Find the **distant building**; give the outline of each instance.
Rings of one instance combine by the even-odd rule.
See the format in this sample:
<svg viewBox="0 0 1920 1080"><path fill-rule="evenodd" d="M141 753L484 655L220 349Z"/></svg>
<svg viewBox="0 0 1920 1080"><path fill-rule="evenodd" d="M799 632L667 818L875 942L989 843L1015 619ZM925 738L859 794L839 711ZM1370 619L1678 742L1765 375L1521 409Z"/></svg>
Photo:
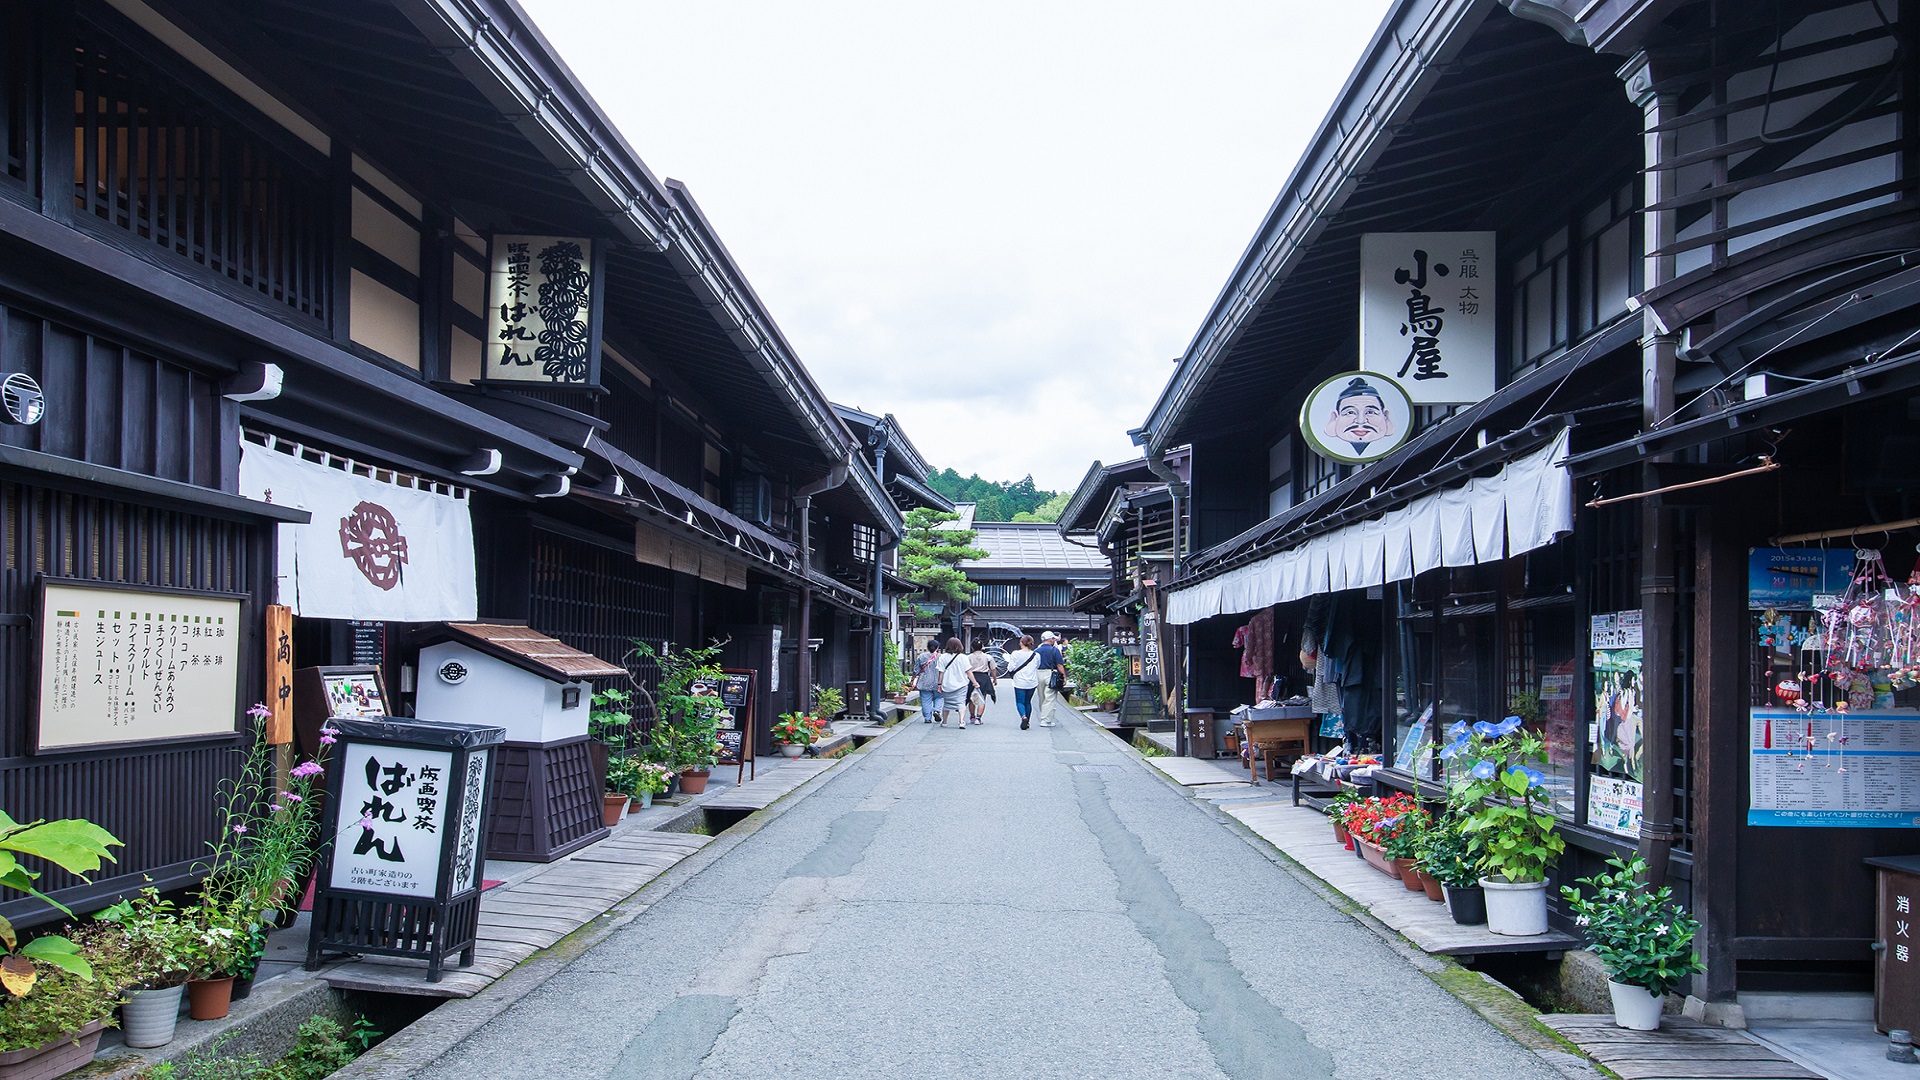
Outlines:
<svg viewBox="0 0 1920 1080"><path fill-rule="evenodd" d="M1054 523L981 522L972 520L974 504L962 503L955 506L962 516L956 527L975 529L974 546L989 553L985 560L962 563L960 568L980 587L968 603L975 613L975 629L989 628L994 641L1015 629L1035 635L1050 629L1074 637L1104 637L1105 619L1103 614L1075 611L1075 599L1108 586L1112 570L1108 559L1100 550L1065 540Z"/></svg>

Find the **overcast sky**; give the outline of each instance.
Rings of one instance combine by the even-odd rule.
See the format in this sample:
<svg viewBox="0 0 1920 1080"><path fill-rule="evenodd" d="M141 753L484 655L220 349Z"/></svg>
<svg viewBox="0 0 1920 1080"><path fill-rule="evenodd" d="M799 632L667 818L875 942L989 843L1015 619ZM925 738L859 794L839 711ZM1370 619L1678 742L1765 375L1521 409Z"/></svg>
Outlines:
<svg viewBox="0 0 1920 1080"><path fill-rule="evenodd" d="M962 6L883 0L522 0L531 15L655 174L685 181L787 338L830 398L873 412L892 412L934 466L1061 490L1076 485L1090 463L1138 456L1125 432L1141 422L1388 5L1387 0L987 0Z"/></svg>

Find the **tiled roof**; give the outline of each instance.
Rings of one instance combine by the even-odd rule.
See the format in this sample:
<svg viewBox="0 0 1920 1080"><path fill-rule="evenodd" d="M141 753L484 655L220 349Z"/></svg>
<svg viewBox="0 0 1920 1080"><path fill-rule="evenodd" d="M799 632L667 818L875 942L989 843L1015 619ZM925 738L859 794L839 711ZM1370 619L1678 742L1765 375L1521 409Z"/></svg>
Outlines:
<svg viewBox="0 0 1920 1080"><path fill-rule="evenodd" d="M976 532L975 547L989 552L988 559L963 563L962 569L976 568L997 570L1020 569L1059 571L1092 571L1104 574L1110 571L1109 561L1100 551L1065 541L1054 523L1009 523L976 521L973 526Z"/></svg>
<svg viewBox="0 0 1920 1080"><path fill-rule="evenodd" d="M524 626L498 623L445 623L445 627L456 640L556 682L569 682L583 679L627 675L625 669L573 648Z"/></svg>

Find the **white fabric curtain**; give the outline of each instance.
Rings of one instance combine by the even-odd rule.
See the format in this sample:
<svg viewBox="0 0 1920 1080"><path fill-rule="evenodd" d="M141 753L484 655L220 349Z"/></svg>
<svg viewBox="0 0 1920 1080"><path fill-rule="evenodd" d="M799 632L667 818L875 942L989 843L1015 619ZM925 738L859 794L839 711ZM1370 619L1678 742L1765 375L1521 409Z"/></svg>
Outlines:
<svg viewBox="0 0 1920 1080"><path fill-rule="evenodd" d="M1299 546L1169 593L1168 622L1185 625L1221 614L1235 614L1310 596L1404 580L1436 568L1495 562L1545 546L1573 530L1572 480L1564 468L1570 439L1565 429L1554 440L1534 453L1508 463L1495 476L1471 480L1461 487L1431 493L1373 519L1314 538Z"/></svg>

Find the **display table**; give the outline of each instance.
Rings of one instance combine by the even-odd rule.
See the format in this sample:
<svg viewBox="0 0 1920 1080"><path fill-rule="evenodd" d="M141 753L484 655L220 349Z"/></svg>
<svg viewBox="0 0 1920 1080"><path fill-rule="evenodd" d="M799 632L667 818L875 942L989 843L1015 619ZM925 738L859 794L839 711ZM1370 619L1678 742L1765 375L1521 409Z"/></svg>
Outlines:
<svg viewBox="0 0 1920 1080"><path fill-rule="evenodd" d="M1242 757L1246 761L1251 779L1257 781L1260 762L1271 754L1274 758L1285 757L1288 762L1307 753L1307 741L1318 722L1318 715L1308 706L1278 706L1262 708L1241 705L1232 711L1232 717L1241 734ZM1273 764L1268 764L1268 780L1274 779Z"/></svg>

